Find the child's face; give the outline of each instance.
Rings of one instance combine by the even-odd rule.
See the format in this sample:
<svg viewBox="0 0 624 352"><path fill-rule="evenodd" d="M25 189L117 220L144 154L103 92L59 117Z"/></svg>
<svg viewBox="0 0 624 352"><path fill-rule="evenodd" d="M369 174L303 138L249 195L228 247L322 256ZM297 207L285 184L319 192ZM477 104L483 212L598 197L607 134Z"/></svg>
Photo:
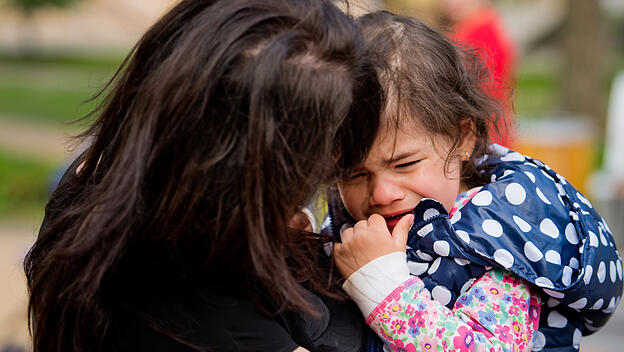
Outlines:
<svg viewBox="0 0 624 352"><path fill-rule="evenodd" d="M418 128L403 128L397 129L385 128L381 130L361 168L339 183L338 187L341 198L348 212L358 221L365 219L375 213L383 216L390 231L394 228L401 216L411 212L423 198L431 198L440 202L450 211L460 190L461 154L462 145L447 163L447 156L452 144L448 138L438 137L434 139L435 146L431 138Z"/></svg>

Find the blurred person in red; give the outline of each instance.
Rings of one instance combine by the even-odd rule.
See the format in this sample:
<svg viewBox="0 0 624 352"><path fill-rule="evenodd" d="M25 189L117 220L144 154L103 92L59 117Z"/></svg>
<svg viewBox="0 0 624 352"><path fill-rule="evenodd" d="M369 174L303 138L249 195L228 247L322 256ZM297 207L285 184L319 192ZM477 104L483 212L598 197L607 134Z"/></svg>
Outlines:
<svg viewBox="0 0 624 352"><path fill-rule="evenodd" d="M477 55L481 57L490 74L490 78L487 82L486 92L492 97L500 101L504 110L504 119L499 122L497 128L492 127L490 133L492 142L511 147L514 141L514 122L512 108L512 83L514 71L515 47L500 21L500 16L488 0L440 0L439 5L444 17L450 22L451 30L448 34L449 38L459 44L473 49Z"/></svg>

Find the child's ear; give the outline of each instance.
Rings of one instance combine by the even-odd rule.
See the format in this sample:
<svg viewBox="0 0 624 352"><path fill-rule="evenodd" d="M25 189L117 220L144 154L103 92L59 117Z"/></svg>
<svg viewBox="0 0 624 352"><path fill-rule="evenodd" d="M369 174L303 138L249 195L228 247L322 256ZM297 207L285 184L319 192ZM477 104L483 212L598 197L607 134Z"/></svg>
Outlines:
<svg viewBox="0 0 624 352"><path fill-rule="evenodd" d="M461 132L461 136L459 145L457 150L462 160L468 160L473 152L476 142L477 138L474 132L474 123L472 118L467 118L460 122Z"/></svg>
<svg viewBox="0 0 624 352"><path fill-rule="evenodd" d="M317 230L315 225L315 221L314 216L310 210L306 208L302 208L296 212L290 220L288 226L293 229L306 231L309 232L316 232Z"/></svg>

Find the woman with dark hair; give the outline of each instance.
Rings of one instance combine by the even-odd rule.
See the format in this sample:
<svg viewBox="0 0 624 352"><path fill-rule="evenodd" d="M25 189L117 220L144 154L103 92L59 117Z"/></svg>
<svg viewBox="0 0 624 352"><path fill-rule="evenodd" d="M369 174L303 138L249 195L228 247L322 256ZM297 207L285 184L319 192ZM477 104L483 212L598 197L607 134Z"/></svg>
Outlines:
<svg viewBox="0 0 624 352"><path fill-rule="evenodd" d="M289 314L309 313L307 319L327 321L327 315L300 283L321 293L330 293L326 275L314 259L321 243L287 226L298 210L312 197L318 186L362 161L377 130L381 92L374 71L366 62L360 33L351 19L328 1L294 0L182 0L144 35L113 79L95 122L84 136L94 138L90 147L74 162L51 197L39 236L24 262L30 295L29 312L34 351L160 351L223 350L290 351L298 347L313 348L315 335L288 322Z"/></svg>

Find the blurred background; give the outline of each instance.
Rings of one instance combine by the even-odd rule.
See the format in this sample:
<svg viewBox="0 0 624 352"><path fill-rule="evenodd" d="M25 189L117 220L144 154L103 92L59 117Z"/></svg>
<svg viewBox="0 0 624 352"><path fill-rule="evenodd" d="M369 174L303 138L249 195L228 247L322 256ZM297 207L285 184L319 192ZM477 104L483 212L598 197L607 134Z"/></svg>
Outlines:
<svg viewBox="0 0 624 352"><path fill-rule="evenodd" d="M550 165L590 198L610 225L620 249L624 248L624 155L624 96L624 0L361 0L351 4L350 10L354 13L385 9L417 17L440 30L459 43L473 48L492 71L489 93L503 102L509 132L502 134L497 140ZM21 260L36 236L47 197L64 165L80 150L80 144L72 138L88 125L90 118L74 123L97 106L98 99L90 100L112 76L132 46L149 26L176 1L172 0L0 0L0 352L29 351L25 309L25 289ZM624 344L624 311L621 304L610 323L597 333L582 340L582 350L593 352L621 351Z"/></svg>

